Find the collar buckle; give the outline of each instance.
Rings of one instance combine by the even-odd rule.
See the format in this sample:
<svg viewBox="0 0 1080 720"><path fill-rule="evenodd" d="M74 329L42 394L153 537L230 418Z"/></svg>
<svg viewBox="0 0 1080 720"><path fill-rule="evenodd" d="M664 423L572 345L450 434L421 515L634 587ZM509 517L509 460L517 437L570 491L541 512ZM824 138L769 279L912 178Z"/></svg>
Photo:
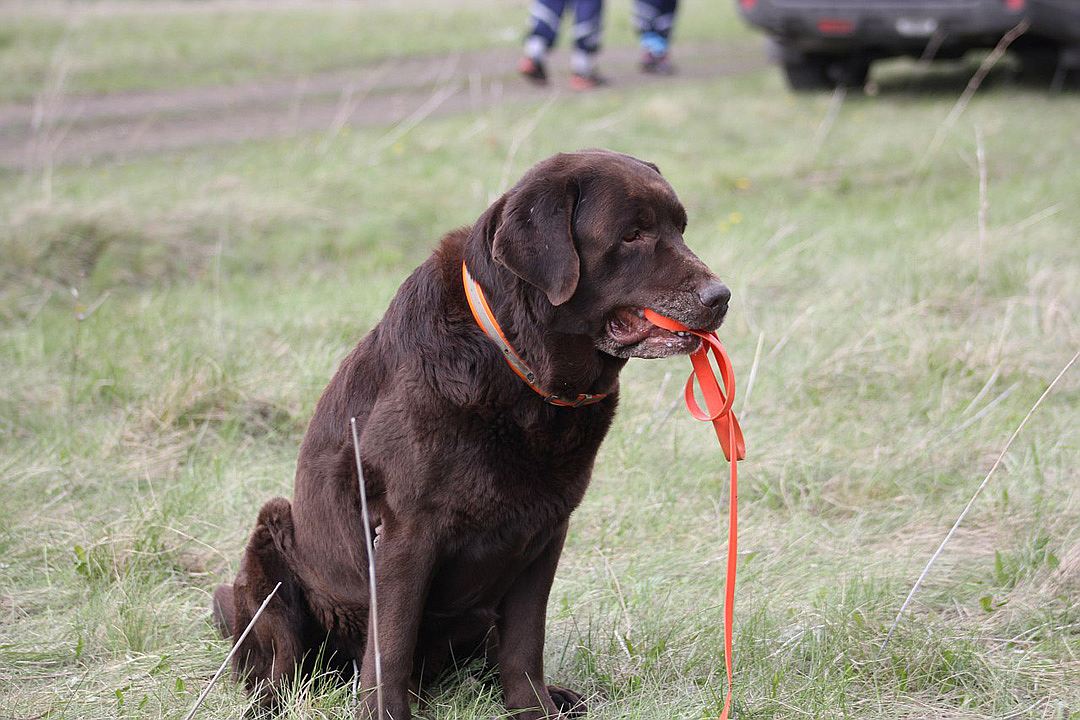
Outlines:
<svg viewBox="0 0 1080 720"><path fill-rule="evenodd" d="M587 405L593 404L605 398L607 394L590 394L584 393L579 395L573 400L566 400L556 395L551 395L544 398L547 403L561 407L578 408Z"/></svg>

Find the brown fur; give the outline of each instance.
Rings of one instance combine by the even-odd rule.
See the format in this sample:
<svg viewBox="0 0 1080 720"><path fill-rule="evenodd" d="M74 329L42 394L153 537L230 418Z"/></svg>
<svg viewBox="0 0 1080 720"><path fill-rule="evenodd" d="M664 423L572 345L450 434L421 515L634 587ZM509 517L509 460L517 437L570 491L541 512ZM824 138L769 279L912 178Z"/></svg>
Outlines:
<svg viewBox="0 0 1080 720"><path fill-rule="evenodd" d="M381 321L344 360L319 402L300 450L293 501L276 498L262 508L234 583L215 592L215 616L226 634L238 634L277 581L284 583L236 656L235 668L264 703L273 706L284 679L307 669L318 652L346 672L356 660L365 690L375 686L373 645L369 642L367 566L349 418L357 417L372 527L381 526L376 556L383 683L387 715L399 720L410 718L409 688L441 672L453 660L485 652L498 671L507 707L521 720L580 713L585 708L578 693L544 684L543 655L546 604L571 514L586 492L595 456L617 406L619 373L629 355L651 357L691 350L695 342L664 334L624 347L613 338L610 319L619 308L650 307L696 328L716 328L726 311L728 291L682 242L686 213L655 166L614 152L588 151L556 156L535 167L471 226L447 234L431 257L404 282ZM469 314L461 283L462 259L485 292L508 339L537 372L540 385L566 398L582 393L609 393L601 403L574 409L548 405L515 376ZM368 693L361 715L376 717L375 693Z"/></svg>

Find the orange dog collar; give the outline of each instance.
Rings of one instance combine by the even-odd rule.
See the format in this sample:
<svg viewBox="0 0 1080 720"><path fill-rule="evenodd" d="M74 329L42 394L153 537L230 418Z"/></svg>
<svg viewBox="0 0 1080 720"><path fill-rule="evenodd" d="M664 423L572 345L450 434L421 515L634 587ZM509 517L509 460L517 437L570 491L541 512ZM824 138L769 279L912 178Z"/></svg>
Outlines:
<svg viewBox="0 0 1080 720"><path fill-rule="evenodd" d="M575 399L566 399L547 391L538 384L536 374L514 349L505 336L488 303L482 288L472 277L463 260L462 265L462 279L468 305L477 324L499 349L504 359L512 371L548 403L561 407L579 407L596 403L606 398L608 394L579 394Z"/></svg>

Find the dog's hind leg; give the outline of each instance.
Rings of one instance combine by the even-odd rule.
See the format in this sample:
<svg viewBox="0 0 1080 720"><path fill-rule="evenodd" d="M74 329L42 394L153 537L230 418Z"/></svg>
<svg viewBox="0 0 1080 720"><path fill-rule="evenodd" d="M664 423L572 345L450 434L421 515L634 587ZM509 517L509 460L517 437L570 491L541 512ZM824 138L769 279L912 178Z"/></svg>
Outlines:
<svg viewBox="0 0 1080 720"><path fill-rule="evenodd" d="M292 547L293 528L290 503L282 498L276 498L264 504L248 543L234 586L223 586L215 592L215 600L223 602L232 594L232 617L226 611L221 613L234 638L242 634L261 604L280 581L281 585L233 658L234 670L244 681L248 691L265 707L275 707L280 700L283 684L291 679L302 666L305 656L317 649L319 634L316 624L309 611L302 584L287 560Z"/></svg>

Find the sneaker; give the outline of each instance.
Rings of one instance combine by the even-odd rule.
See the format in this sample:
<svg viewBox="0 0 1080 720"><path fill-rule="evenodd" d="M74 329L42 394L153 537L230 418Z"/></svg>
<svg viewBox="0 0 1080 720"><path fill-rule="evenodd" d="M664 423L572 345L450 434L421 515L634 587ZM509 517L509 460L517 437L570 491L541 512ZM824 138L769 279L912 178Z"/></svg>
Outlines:
<svg viewBox="0 0 1080 720"><path fill-rule="evenodd" d="M548 79L544 64L541 60L532 58L524 55L520 60L518 66L518 71L520 75L531 82L538 84L546 84Z"/></svg>
<svg viewBox="0 0 1080 720"><path fill-rule="evenodd" d="M655 54L646 50L643 54L641 62L641 69L643 73L669 76L675 74L675 68L671 62L669 54L666 52L659 54Z"/></svg>
<svg viewBox="0 0 1080 720"><path fill-rule="evenodd" d="M571 89L577 92L589 91L608 84L607 79L594 72L586 74L575 73L571 75L569 84Z"/></svg>

